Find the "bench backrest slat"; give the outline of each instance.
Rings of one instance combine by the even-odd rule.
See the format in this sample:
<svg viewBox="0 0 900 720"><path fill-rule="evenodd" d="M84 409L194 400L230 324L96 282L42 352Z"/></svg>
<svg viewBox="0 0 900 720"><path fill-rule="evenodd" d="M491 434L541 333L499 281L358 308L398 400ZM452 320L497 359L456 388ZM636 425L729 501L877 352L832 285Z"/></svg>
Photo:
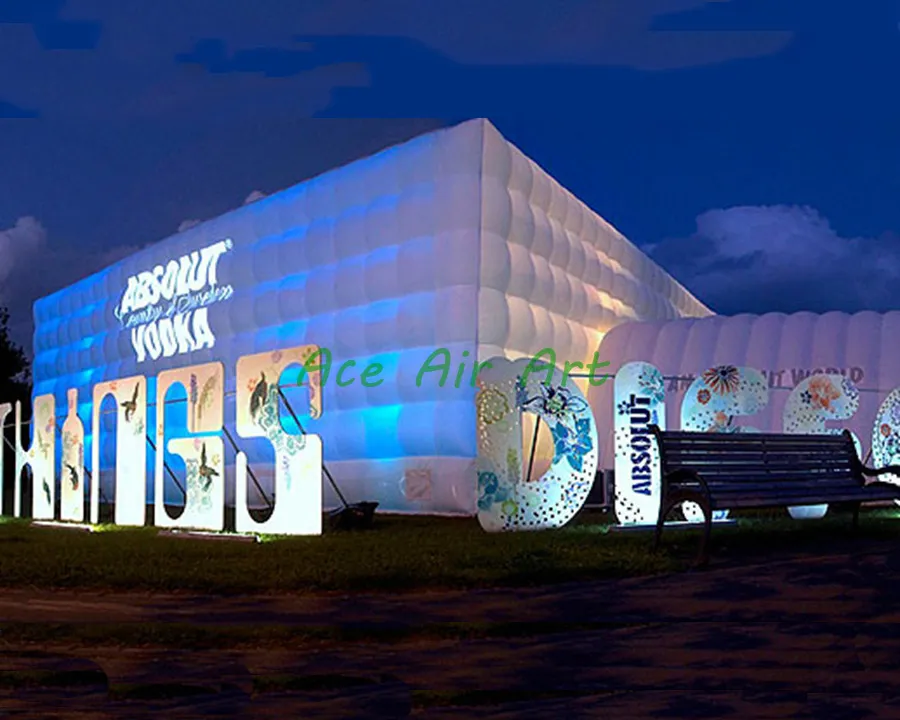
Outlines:
<svg viewBox="0 0 900 720"><path fill-rule="evenodd" d="M851 437L847 434L837 435L779 435L767 433L703 433L680 431L661 431L655 427L650 429L659 444L663 473L667 474L679 469L687 469L700 474L713 495L741 497L758 501L759 495L804 498L844 497L858 490L864 481L861 464Z"/></svg>
<svg viewBox="0 0 900 720"><path fill-rule="evenodd" d="M703 477L707 483L720 482L740 482L746 479L760 479L772 483L781 483L795 481L800 482L807 481L824 481L831 480L836 481L848 478L856 480L857 475L849 470L842 472L810 473L797 474L786 471L775 473L767 473L744 469L739 469L720 471L714 471L701 468L686 468L690 470L694 470Z"/></svg>
<svg viewBox="0 0 900 720"><path fill-rule="evenodd" d="M770 465L812 466L820 464L831 465L853 465L853 459L847 454L814 455L786 455L778 453L726 453L705 451L701 453L671 452L667 453L667 459L670 464L686 464L696 462L704 463L721 462L727 462L731 464L746 464L763 463Z"/></svg>

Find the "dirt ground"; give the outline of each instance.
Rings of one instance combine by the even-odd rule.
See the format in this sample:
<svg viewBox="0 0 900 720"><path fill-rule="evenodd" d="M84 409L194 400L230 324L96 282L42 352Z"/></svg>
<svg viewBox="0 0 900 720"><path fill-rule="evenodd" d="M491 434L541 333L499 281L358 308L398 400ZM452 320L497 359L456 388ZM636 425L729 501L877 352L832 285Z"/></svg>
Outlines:
<svg viewBox="0 0 900 720"><path fill-rule="evenodd" d="M167 622L213 626L266 625L414 628L449 623L512 623L505 636L474 639L423 638L401 642L319 642L305 646L203 651L151 648L18 646L0 637L0 678L54 672L53 687L0 687L0 716L89 718L200 717L295 718L495 718L690 717L833 718L900 717L900 548L869 540L824 552L736 566L714 565L708 570L661 577L519 589L375 596L259 597L222 598L25 590L0 591L0 619L9 622L72 623ZM278 678L270 688L260 688L258 678Z"/></svg>

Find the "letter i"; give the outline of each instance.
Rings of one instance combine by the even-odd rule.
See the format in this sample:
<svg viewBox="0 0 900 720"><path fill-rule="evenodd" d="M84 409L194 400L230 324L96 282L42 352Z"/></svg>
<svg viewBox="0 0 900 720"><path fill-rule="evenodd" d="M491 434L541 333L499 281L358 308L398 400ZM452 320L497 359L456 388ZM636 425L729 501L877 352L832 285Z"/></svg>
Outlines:
<svg viewBox="0 0 900 720"><path fill-rule="evenodd" d="M462 362L459 367L454 384L454 388L459 388L465 369L465 362ZM463 351L462 356L465 358L470 354L469 351Z"/></svg>

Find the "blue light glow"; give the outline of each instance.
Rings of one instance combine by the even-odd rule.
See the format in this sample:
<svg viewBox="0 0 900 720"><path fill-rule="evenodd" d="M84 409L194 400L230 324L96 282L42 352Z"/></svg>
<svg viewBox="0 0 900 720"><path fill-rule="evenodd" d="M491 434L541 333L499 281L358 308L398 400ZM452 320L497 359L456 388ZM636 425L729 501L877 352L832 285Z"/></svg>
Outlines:
<svg viewBox="0 0 900 720"><path fill-rule="evenodd" d="M34 381L36 394L53 393L60 417L65 417L67 388L79 390L79 415L86 428L86 459L90 463L92 386L97 383L140 374L147 376L148 428L155 432L155 376L164 370L215 361L225 365L227 391L233 394L236 363L241 355L315 343L333 352L333 366L323 393L324 416L309 420L305 389L290 395L308 430L321 435L328 462L354 461L353 474L364 485L367 474L373 472L373 499L403 508L401 495L378 496L379 489L398 483L402 470L391 469L397 457L475 458L473 387L415 388L415 364L429 354L428 342L435 337L435 312L449 288L461 288L458 276L434 271L437 233L455 228L435 221L457 192L453 183L435 179L439 168L434 139L422 139L381 153L239 209L149 247L95 275L38 301L35 306ZM167 321L168 302L163 296L167 267L228 239L232 244L220 253L214 280L197 265L196 288ZM271 464L271 452L263 443L236 438L234 396L225 395L225 423L257 471ZM103 402L101 471L113 468L115 440L111 398ZM453 351L476 353L477 319L459 314ZM175 403L167 406L167 439L183 436L185 412ZM347 360L355 360L352 386L336 387L337 368ZM363 387L359 376L373 362L383 366L377 387ZM148 448L148 488L152 488L153 451ZM464 289L476 308L477 286L473 284ZM226 463L233 463L235 453L226 439ZM177 327L173 319L183 311L187 320ZM287 373L287 381L296 381L297 372ZM180 502L167 490L168 501Z"/></svg>

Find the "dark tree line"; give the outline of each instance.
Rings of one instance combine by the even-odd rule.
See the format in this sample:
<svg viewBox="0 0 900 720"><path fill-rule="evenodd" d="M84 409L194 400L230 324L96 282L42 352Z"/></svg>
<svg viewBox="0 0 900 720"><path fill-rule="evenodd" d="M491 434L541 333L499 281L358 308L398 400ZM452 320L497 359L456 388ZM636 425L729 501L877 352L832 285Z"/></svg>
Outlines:
<svg viewBox="0 0 900 720"><path fill-rule="evenodd" d="M24 401L30 396L31 386L30 366L25 351L12 340L9 329L10 314L7 308L0 306L0 403L18 400Z"/></svg>
<svg viewBox="0 0 900 720"><path fill-rule="evenodd" d="M29 361L25 351L12 340L9 327L10 314L7 308L0 306L0 404L7 403L14 405L17 400L22 402L23 423L30 419L31 407L31 377ZM11 515L14 468L14 457L11 447L14 437L13 424L15 420L14 411L6 416L5 423L6 427L0 430L0 451L3 455L2 495L2 512ZM23 434L23 444L28 442L27 428Z"/></svg>

